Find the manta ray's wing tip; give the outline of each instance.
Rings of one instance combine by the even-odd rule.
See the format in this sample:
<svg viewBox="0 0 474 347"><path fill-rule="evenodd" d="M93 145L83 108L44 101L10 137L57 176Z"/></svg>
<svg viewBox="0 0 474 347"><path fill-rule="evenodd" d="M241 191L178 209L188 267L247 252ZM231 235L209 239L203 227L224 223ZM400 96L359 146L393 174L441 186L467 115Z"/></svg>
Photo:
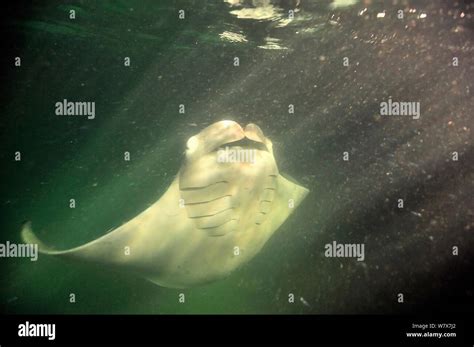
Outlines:
<svg viewBox="0 0 474 347"><path fill-rule="evenodd" d="M40 241L39 240L33 232L32 229L32 225L31 221L25 221L22 223L21 232L21 237L24 243L37 243Z"/></svg>
<svg viewBox="0 0 474 347"><path fill-rule="evenodd" d="M22 224L21 234L21 238L24 243L31 244L37 244L40 251L40 252L47 253L52 251L52 249L46 245L36 236L32 230L32 225L31 221L24 221Z"/></svg>
<svg viewBox="0 0 474 347"><path fill-rule="evenodd" d="M31 228L32 223L31 222L30 220L25 220L21 223L22 229L27 228Z"/></svg>

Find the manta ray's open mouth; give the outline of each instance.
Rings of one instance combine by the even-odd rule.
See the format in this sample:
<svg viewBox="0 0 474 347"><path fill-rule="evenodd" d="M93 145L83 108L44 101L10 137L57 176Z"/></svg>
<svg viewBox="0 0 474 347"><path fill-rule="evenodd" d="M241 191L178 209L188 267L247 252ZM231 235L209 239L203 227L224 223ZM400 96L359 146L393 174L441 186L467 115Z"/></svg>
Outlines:
<svg viewBox="0 0 474 347"><path fill-rule="evenodd" d="M235 147L239 147L245 149L254 149L268 152L268 149L264 143L255 141L246 137L242 139L237 141L226 143L216 148L215 151L221 150L222 149Z"/></svg>

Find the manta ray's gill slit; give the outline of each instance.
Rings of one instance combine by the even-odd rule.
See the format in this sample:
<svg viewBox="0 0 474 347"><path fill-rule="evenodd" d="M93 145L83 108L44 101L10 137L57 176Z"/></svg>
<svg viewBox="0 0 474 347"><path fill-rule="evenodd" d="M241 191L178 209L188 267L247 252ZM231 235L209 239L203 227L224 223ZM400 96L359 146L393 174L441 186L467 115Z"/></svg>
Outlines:
<svg viewBox="0 0 474 347"><path fill-rule="evenodd" d="M221 211L229 208L233 208L238 207L236 203L232 198L232 196L226 196L209 203L202 204L190 205L186 206L186 210L188 217L202 216L205 215L215 214Z"/></svg>
<svg viewBox="0 0 474 347"><path fill-rule="evenodd" d="M275 196L276 192L276 188L265 187L262 192L259 198L259 205L261 206L262 203L265 203L269 204L273 203Z"/></svg>
<svg viewBox="0 0 474 347"><path fill-rule="evenodd" d="M227 208L218 212L211 214L196 216L188 217L191 219L198 219L210 217L216 216L220 214L230 210L234 210L236 208L234 207L230 207L228 208Z"/></svg>
<svg viewBox="0 0 474 347"><path fill-rule="evenodd" d="M231 194L227 194L216 198L204 201L198 202L186 203L185 201L184 205L187 206L200 205L210 203L215 201L221 199L228 197L232 197L232 195Z"/></svg>
<svg viewBox="0 0 474 347"><path fill-rule="evenodd" d="M231 218L233 219L230 219L218 225L209 227L201 227L198 229L206 230L218 228L230 222L234 221L238 221L239 220L235 218Z"/></svg>
<svg viewBox="0 0 474 347"><path fill-rule="evenodd" d="M269 211L258 211L255 218L255 223L256 225L260 225L266 220L267 216L266 215L271 211L267 210Z"/></svg>
<svg viewBox="0 0 474 347"><path fill-rule="evenodd" d="M266 213L270 212L272 204L271 202L260 202L259 204L260 208L261 213L262 212L266 212Z"/></svg>
<svg viewBox="0 0 474 347"><path fill-rule="evenodd" d="M277 183L277 181L278 175L273 174L269 174L266 178L264 184L265 188L268 189L272 188L276 189Z"/></svg>
<svg viewBox="0 0 474 347"><path fill-rule="evenodd" d="M183 187L179 189L182 191L192 191L204 189L212 186L215 185L223 183L228 184L229 182L224 180L222 181L215 182L205 186L189 187Z"/></svg>

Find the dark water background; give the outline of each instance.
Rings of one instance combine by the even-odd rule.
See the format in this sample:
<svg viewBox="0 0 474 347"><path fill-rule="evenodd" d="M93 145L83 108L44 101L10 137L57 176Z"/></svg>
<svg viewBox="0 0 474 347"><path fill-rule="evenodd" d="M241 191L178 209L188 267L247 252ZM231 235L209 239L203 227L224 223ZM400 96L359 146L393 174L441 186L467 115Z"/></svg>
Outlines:
<svg viewBox="0 0 474 347"><path fill-rule="evenodd" d="M42 256L36 263L26 259L1 259L0 304L4 312L21 313L385 313L420 311L470 311L473 306L474 187L472 134L473 118L473 5L465 1L357 1L347 6L338 6L339 1L244 1L235 5L222 1L61 1L35 2L28 5L3 5L2 29L6 44L2 50L1 157L1 241L19 242L20 225L30 219L39 237L60 248L72 247L94 239L138 214L162 195L180 167L186 139L217 120L232 119L242 124L257 123L274 144L278 167L311 190L311 194L270 240L259 255L228 278L206 286L183 290L167 289L128 275ZM55 116L53 104L64 99L96 102L96 118ZM421 119L380 116L380 101L395 100L421 102ZM365 244L365 261L324 257L324 245L333 241ZM288 10L297 8L294 21L288 21ZM14 56L21 56L22 67L13 67ZM13 161L15 150L22 152L22 162ZM177 303L180 292L186 293L186 304ZM71 197L77 200L76 210L67 206ZM186 20L178 20L178 10L185 9ZM398 198L405 199L405 209L397 209ZM405 304L397 303L397 293L404 293ZM295 304L288 304L288 292L296 296ZM124 57L131 57L131 67L123 67ZM132 160L124 162L123 152L130 151ZM69 303L69 293L76 293L76 304ZM348 162L341 160L344 150L351 154ZM68 19L70 9L76 10L76 20ZM177 113L180 103L186 106L186 114ZM451 254L454 244L460 248L458 257ZM404 10L404 20L396 17L398 8ZM233 57L240 57L240 67L233 66ZM295 105L295 114L288 114L288 104ZM452 161L452 152L459 152L459 161ZM452 66L453 57L459 57L459 67ZM350 66L342 66L343 58L349 57Z"/></svg>

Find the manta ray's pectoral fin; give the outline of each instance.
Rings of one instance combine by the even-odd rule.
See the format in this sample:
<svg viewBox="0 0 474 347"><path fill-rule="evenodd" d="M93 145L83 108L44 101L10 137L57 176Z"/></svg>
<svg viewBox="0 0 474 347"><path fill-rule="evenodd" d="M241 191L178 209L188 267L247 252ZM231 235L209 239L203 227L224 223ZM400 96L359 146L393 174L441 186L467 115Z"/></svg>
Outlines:
<svg viewBox="0 0 474 347"><path fill-rule="evenodd" d="M58 250L46 244L37 237L32 230L31 222L24 223L21 232L22 241L29 244L34 244L38 245L39 252L44 254L88 262L100 263L104 263L112 265L119 265L127 263L130 259L127 256L127 251L126 247L131 244L130 231L126 224L99 238L81 246L65 250Z"/></svg>
<svg viewBox="0 0 474 347"><path fill-rule="evenodd" d="M271 225L270 228L276 230L300 204L305 198L309 192L309 190L295 182L286 178L280 174L276 178L276 190L268 189L265 193L265 198L261 199L260 210L263 215L258 215L255 223L260 224L264 220ZM269 203L265 200L270 200L273 202Z"/></svg>

